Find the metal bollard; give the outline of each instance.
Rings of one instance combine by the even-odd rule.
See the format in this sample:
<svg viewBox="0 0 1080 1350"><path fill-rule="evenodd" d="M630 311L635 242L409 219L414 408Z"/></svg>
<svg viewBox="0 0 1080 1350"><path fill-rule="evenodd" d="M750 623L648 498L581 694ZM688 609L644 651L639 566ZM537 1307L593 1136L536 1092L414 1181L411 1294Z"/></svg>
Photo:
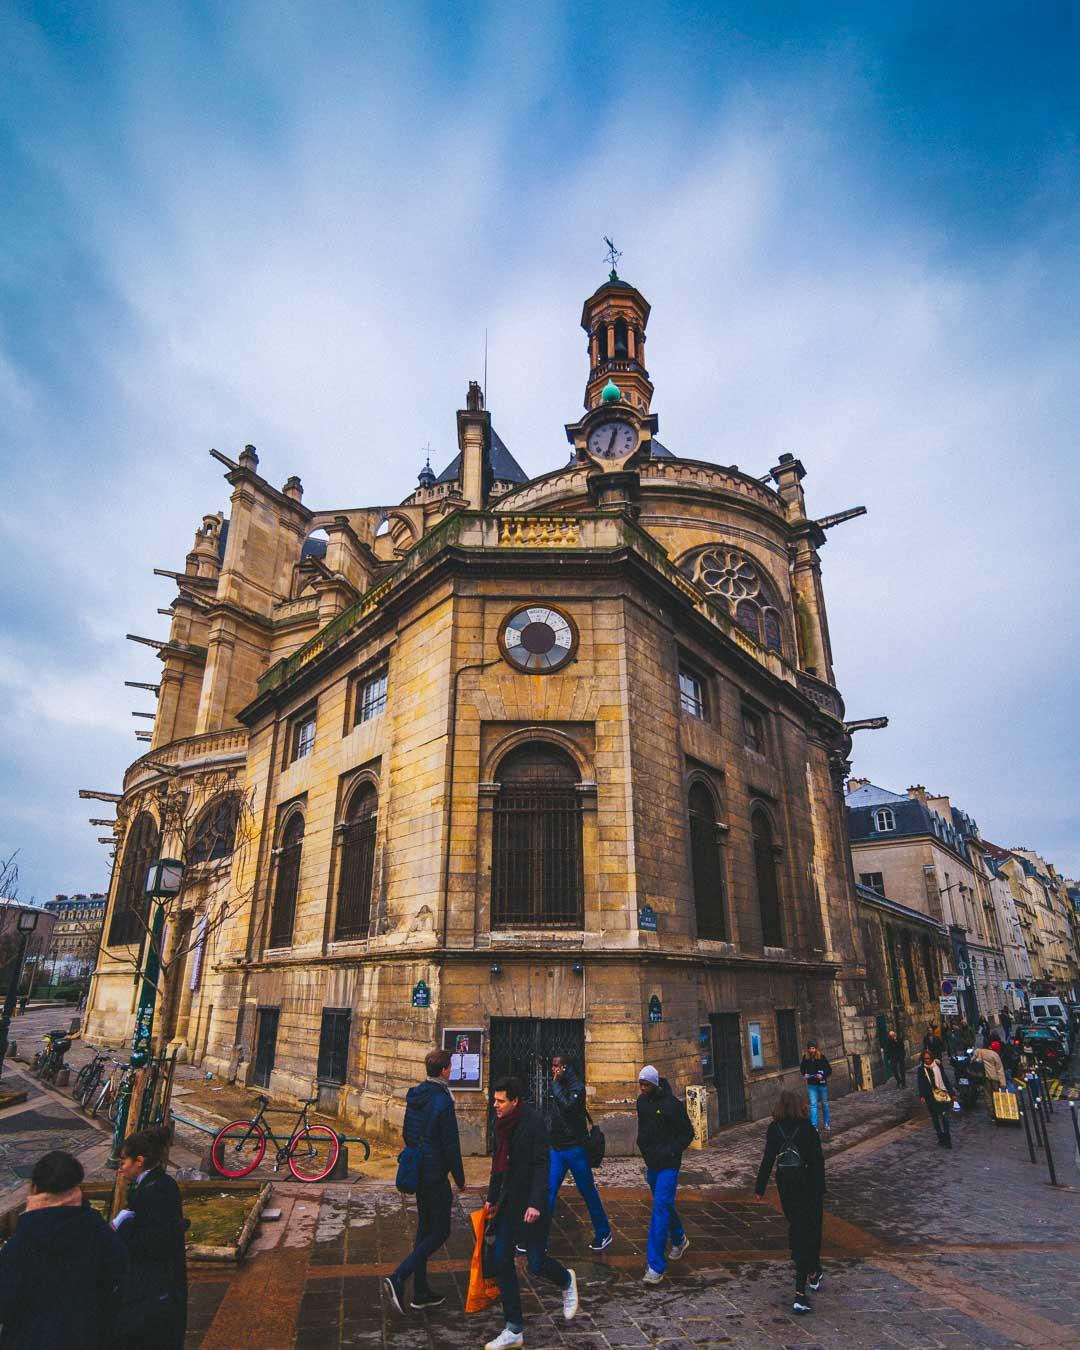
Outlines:
<svg viewBox="0 0 1080 1350"><path fill-rule="evenodd" d="M1044 1099L1050 1114L1053 1114L1054 1110L1053 1103L1045 1076L1040 1068L1038 1071Z"/></svg>
<svg viewBox="0 0 1080 1350"><path fill-rule="evenodd" d="M1076 1144L1076 1150L1075 1161L1078 1168L1080 1168L1080 1124L1077 1117L1077 1101L1070 1098L1069 1102L1070 1112Z"/></svg>
<svg viewBox="0 0 1080 1350"><path fill-rule="evenodd" d="M1041 1115L1039 1109L1038 1099L1033 1084L1033 1075L1025 1075L1025 1081L1029 1103L1029 1107L1032 1117L1032 1126L1034 1130L1035 1140L1041 1151L1043 1147L1041 1128Z"/></svg>
<svg viewBox="0 0 1080 1350"><path fill-rule="evenodd" d="M1031 1127L1028 1116L1028 1112L1020 1108L1019 1113L1024 1125L1031 1165L1036 1163L1035 1149L1032 1138Z"/></svg>
<svg viewBox="0 0 1080 1350"><path fill-rule="evenodd" d="M1046 1159L1051 1180L1051 1184L1056 1188L1059 1184L1056 1175L1056 1171L1052 1154L1049 1137L1046 1131L1045 1121L1044 1124L1044 1138Z"/></svg>

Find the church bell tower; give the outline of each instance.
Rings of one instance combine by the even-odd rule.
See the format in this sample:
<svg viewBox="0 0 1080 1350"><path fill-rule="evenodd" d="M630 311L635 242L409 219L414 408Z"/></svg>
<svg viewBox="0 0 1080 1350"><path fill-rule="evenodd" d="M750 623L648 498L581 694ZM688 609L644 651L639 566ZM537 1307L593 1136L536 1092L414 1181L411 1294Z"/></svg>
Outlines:
<svg viewBox="0 0 1080 1350"><path fill-rule="evenodd" d="M645 333L651 306L635 287L620 279L613 264L608 280L586 300L582 311L581 326L588 335L590 367L584 402L585 410L592 410L602 403L604 389L610 380L616 383L625 402L644 416L649 412L653 388L645 363Z"/></svg>

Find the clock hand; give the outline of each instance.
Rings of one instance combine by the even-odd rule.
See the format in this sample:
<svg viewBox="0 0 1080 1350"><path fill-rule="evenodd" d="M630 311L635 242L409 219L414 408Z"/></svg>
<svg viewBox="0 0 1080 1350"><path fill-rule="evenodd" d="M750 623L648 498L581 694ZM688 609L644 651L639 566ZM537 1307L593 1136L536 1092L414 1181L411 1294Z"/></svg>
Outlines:
<svg viewBox="0 0 1080 1350"><path fill-rule="evenodd" d="M611 455L613 451L618 433L618 426L612 429L611 435L605 454L607 455Z"/></svg>

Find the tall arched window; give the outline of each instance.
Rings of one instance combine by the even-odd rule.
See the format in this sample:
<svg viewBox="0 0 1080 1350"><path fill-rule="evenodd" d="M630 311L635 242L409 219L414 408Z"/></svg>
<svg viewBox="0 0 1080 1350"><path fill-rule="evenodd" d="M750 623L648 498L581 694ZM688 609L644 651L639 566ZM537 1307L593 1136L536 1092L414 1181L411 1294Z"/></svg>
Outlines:
<svg viewBox="0 0 1080 1350"><path fill-rule="evenodd" d="M378 802L376 790L371 784L366 784L353 793L348 805L344 826L341 831L340 866L334 933L334 941L366 939L369 934L372 889L374 872L377 812Z"/></svg>
<svg viewBox="0 0 1080 1350"><path fill-rule="evenodd" d="M718 836L715 804L712 794L702 782L695 782L690 789L688 800L691 848L691 862L698 938L726 940L727 936L725 916L725 890L721 846Z"/></svg>
<svg viewBox="0 0 1080 1350"><path fill-rule="evenodd" d="M764 812L756 811L752 818L752 830L756 884L761 918L764 945L778 947L783 945L783 931L781 922L780 903L773 834L771 826Z"/></svg>
<svg viewBox="0 0 1080 1350"><path fill-rule="evenodd" d="M240 808L240 793L232 792L219 795L207 805L197 820L187 861L192 864L218 860L230 855L234 848Z"/></svg>
<svg viewBox="0 0 1080 1350"><path fill-rule="evenodd" d="M500 763L496 778L500 786L494 809L492 863L492 926L582 927L583 921L582 825L576 764L564 751L544 742L532 742L510 752Z"/></svg>
<svg viewBox="0 0 1080 1350"><path fill-rule="evenodd" d="M303 815L297 811L291 816L282 833L280 844L276 852L277 867L269 939L269 947L291 946L298 892L305 823Z"/></svg>
<svg viewBox="0 0 1080 1350"><path fill-rule="evenodd" d="M129 831L119 879L107 946L117 946L140 942L144 936L148 905L145 892L147 873L159 854L159 834L156 821L149 813L143 812L134 821Z"/></svg>

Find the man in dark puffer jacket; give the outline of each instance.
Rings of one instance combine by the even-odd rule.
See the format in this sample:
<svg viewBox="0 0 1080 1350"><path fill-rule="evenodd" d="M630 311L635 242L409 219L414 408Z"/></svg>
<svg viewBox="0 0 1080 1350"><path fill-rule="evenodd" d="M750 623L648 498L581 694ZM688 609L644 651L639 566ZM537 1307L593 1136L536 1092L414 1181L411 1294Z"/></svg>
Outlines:
<svg viewBox="0 0 1080 1350"><path fill-rule="evenodd" d="M449 1086L451 1055L445 1049L430 1051L424 1060L428 1079L407 1092L403 1136L406 1147L422 1147L419 1179L416 1192L418 1224L414 1248L392 1275L384 1278L384 1287L395 1308L404 1313L404 1284L411 1274L415 1276L411 1308L418 1310L438 1307L446 1298L432 1290L427 1281L427 1261L448 1239L451 1229L452 1196L449 1175L462 1190L465 1183L455 1105Z"/></svg>
<svg viewBox="0 0 1080 1350"><path fill-rule="evenodd" d="M589 1246L595 1253L606 1249L612 1242L611 1227L596 1187L586 1148L589 1130L585 1100L585 1088L570 1062L563 1056L553 1056L552 1063L551 1108L549 1122L551 1146L549 1182L550 1208L553 1214L558 1193L569 1169L588 1209L594 1228L594 1237Z"/></svg>
<svg viewBox="0 0 1080 1350"><path fill-rule="evenodd" d="M662 1280L668 1258L678 1260L690 1245L674 1205L682 1154L695 1136L683 1102L673 1095L669 1084L652 1065L646 1065L638 1074L639 1097L637 1101L638 1123L637 1144L645 1162L648 1185L653 1194L653 1206L647 1245L647 1268L643 1278L645 1284L658 1284Z"/></svg>

